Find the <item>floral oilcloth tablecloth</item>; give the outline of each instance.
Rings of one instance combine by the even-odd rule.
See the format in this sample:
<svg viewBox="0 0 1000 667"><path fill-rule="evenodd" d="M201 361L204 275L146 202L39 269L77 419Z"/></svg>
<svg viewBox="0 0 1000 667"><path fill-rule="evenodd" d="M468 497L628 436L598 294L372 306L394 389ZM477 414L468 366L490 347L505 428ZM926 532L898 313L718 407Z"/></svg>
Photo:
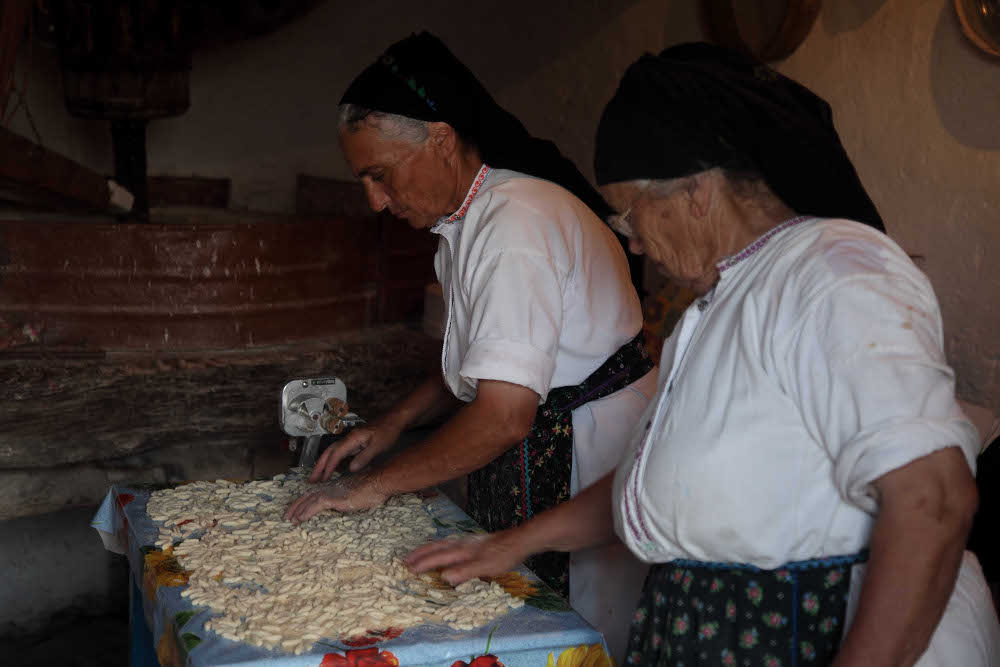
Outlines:
<svg viewBox="0 0 1000 667"><path fill-rule="evenodd" d="M187 583L187 574L175 558L153 546L159 530L145 511L151 490L113 486L92 521L109 550L127 555L134 584L142 593L143 614L153 636L160 665L283 667L373 667L381 665L464 667L564 667L612 665L601 635L569 608L565 601L542 584L532 573L523 568L494 579L510 594L525 600L525 605L502 616L486 626L470 631L458 631L442 625L427 625L405 629L370 629L366 637L323 639L305 654L297 655L227 640L202 626L213 614L208 608L193 605L180 595ZM437 525L439 536L479 530L475 523L445 496L431 492L424 503Z"/></svg>

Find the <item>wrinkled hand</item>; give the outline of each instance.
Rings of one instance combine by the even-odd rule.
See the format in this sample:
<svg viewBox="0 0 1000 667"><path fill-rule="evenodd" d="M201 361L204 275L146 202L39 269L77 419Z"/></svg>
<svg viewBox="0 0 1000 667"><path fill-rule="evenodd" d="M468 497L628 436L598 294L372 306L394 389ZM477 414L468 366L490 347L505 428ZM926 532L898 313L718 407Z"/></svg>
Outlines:
<svg viewBox="0 0 1000 667"><path fill-rule="evenodd" d="M404 561L411 571L419 573L440 568L442 577L453 586L475 577L499 575L514 569L531 553L523 543L517 530L509 530L486 535L477 535L454 539L445 539L427 544L413 551Z"/></svg>
<svg viewBox="0 0 1000 667"><path fill-rule="evenodd" d="M344 438L330 445L320 457L308 479L309 483L324 482L329 479L343 459L349 456L354 457L349 466L350 472L356 472L362 469L378 454L390 448L399 437L399 431L391 426L376 424L357 426Z"/></svg>
<svg viewBox="0 0 1000 667"><path fill-rule="evenodd" d="M375 480L365 475L346 475L335 480L323 483L294 501L285 514L285 519L298 525L324 510L331 509L341 512L359 511L382 505L389 496L378 489Z"/></svg>

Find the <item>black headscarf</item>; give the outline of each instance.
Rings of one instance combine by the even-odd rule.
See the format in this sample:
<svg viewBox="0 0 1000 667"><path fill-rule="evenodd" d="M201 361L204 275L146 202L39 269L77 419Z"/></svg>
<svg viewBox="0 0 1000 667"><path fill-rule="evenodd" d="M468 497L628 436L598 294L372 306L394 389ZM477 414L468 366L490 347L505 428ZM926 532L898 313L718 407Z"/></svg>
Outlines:
<svg viewBox="0 0 1000 667"><path fill-rule="evenodd" d="M562 155L552 142L532 137L517 118L498 105L469 69L458 60L438 38L425 31L394 43L377 61L358 76L343 95L341 104L351 103L373 110L431 122L444 122L452 126L463 139L477 147L484 162L495 168L509 169L551 181L573 193L603 219L613 212L598 192L583 176L573 163Z"/></svg>
<svg viewBox="0 0 1000 667"><path fill-rule="evenodd" d="M761 175L774 193L798 214L853 219L884 231L882 220L860 181L834 127L830 105L805 87L745 55L705 43L692 43L668 48L656 56L647 53L627 70L614 97L605 108L596 136L595 169L599 185L638 179L673 179L717 167L755 171Z"/></svg>

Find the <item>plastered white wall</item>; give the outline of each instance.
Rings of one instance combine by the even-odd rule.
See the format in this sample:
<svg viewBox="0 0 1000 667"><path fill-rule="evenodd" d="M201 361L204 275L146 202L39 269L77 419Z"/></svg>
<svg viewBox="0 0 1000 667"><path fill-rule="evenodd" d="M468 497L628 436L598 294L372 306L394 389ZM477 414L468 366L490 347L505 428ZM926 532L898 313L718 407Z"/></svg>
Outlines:
<svg viewBox="0 0 1000 667"><path fill-rule="evenodd" d="M553 139L588 175L596 120L626 66L643 52L701 37L696 0L516 0L470 3L447 0L370 0L366 2L331 0L270 36L194 55L190 111L182 117L153 122L149 134L150 173L231 177L234 207L268 211L291 210L296 172L349 178L337 145L333 116L339 96L352 77L393 41L424 27L439 35L508 109L519 115L532 132ZM894 238L921 263L936 287L944 311L948 356L958 372L960 396L1000 413L1000 269L1000 60L980 53L962 37L950 0L828 0L802 48L777 68L816 90L831 103L844 142ZM69 118L63 106L54 54L35 48L29 99L40 132L46 144L102 171L111 171L110 142L105 124ZM13 128L31 137L22 113Z"/></svg>
<svg viewBox="0 0 1000 667"><path fill-rule="evenodd" d="M971 402L1000 412L1000 125L1000 59L981 52L963 36L951 0L827 0L820 17L804 44L778 68L784 73L807 84L831 103L841 137L887 224L888 232L908 253L924 257L917 262L933 281L944 316L947 354L957 373L959 394Z"/></svg>

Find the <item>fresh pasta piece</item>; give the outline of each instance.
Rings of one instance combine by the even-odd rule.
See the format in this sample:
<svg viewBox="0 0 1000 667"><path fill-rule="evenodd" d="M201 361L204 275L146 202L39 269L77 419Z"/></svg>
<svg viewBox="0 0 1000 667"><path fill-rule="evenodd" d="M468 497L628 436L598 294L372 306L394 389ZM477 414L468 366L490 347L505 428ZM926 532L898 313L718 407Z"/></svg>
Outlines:
<svg viewBox="0 0 1000 667"><path fill-rule="evenodd" d="M482 626L524 602L507 594L498 584L472 580L453 589L430 575L413 575L401 561L410 551L435 536L434 522L418 497L408 494L392 498L382 507L350 514L323 512L297 527L282 518L287 506L308 489L302 469L291 474L240 484L222 480L194 483L153 493L147 505L148 515L161 525L157 545L171 550L191 576L182 596L215 612L204 628L229 639L301 655L320 639L358 636L371 630L443 623L459 631Z"/></svg>

